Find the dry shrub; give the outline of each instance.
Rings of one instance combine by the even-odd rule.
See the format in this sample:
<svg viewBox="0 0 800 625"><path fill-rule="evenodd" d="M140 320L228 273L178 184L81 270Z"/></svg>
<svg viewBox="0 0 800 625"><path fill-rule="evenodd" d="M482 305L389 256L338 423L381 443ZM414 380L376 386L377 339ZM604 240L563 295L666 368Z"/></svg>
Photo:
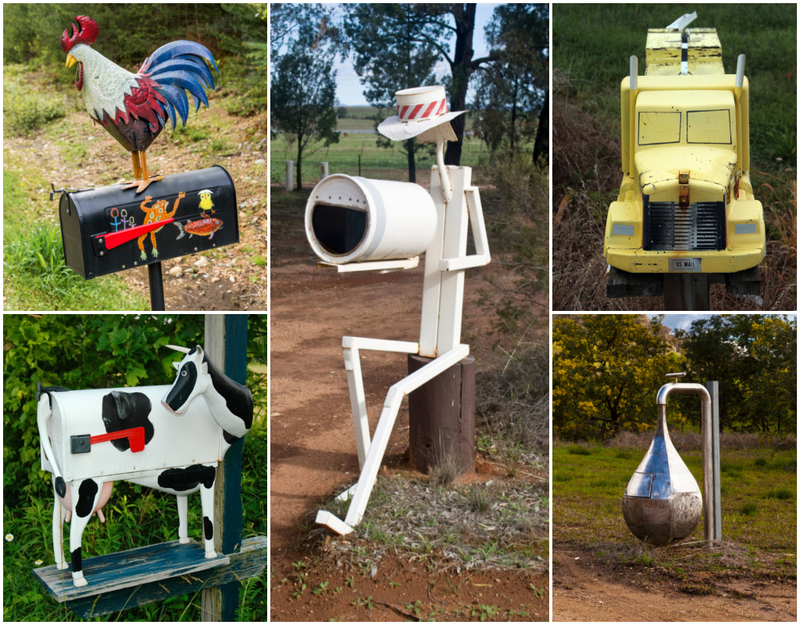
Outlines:
<svg viewBox="0 0 800 625"><path fill-rule="evenodd" d="M592 115L569 101L569 75L554 72L553 141L553 310L574 311L663 310L663 298L605 298L607 264L603 256L605 224L609 204L616 199L621 181L619 124ZM791 167L776 174L752 172L756 198L762 202L767 230L767 256L761 264L761 295L741 297L728 294L724 284L710 284L710 309L717 311L795 310L797 306L797 276L796 177Z"/></svg>
<svg viewBox="0 0 800 625"><path fill-rule="evenodd" d="M777 450L796 449L796 436L781 436L770 434L744 433L720 433L720 448L724 450L753 450L763 448L769 448ZM617 449L636 449L642 451L646 451L653 439L654 431L637 432L622 432L614 438L604 442L605 447ZM678 452L695 451L702 449L702 436L698 433L688 432L670 431L670 438Z"/></svg>

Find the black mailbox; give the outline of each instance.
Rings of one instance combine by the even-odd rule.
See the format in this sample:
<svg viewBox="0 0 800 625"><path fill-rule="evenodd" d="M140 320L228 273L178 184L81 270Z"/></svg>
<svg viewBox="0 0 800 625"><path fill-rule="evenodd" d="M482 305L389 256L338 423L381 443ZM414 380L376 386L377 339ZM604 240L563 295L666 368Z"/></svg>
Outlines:
<svg viewBox="0 0 800 625"><path fill-rule="evenodd" d="M152 183L141 193L115 185L91 190L62 193L59 211L66 265L88 279L236 243L239 239L237 202L233 182L227 171L218 165L207 169L171 175Z"/></svg>

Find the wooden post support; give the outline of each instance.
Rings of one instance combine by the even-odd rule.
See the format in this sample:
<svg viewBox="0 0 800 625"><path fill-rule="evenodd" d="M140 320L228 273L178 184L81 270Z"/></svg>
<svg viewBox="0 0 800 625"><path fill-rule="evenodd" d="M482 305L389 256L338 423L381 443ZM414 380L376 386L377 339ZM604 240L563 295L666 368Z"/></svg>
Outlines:
<svg viewBox="0 0 800 625"><path fill-rule="evenodd" d="M475 436L475 362L474 356L468 356L409 394L409 426L410 465L425 474L450 456L457 464L460 474L474 469L476 451ZM433 360L414 354L408 354L408 369L409 375Z"/></svg>
<svg viewBox="0 0 800 625"><path fill-rule="evenodd" d="M664 310L693 311L709 311L709 274L697 273L682 273L680 274L664 274L663 283L663 292Z"/></svg>
<svg viewBox="0 0 800 625"><path fill-rule="evenodd" d="M231 554L239 550L241 542L242 525L241 474L242 454L244 439L240 439L227 452L223 461L218 468L215 490L215 548L218 553ZM205 319L205 350L212 362L220 363L226 375L239 383L246 384L247 348L247 314L206 314ZM239 583L229 583L224 585L203 590L202 597L202 617L204 621L234 621L239 598Z"/></svg>

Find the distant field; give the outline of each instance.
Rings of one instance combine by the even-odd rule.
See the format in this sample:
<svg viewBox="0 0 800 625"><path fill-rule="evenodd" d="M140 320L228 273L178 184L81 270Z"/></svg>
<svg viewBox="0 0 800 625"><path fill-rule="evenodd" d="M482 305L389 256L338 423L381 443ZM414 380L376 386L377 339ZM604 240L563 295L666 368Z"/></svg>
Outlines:
<svg viewBox="0 0 800 625"><path fill-rule="evenodd" d="M392 148L379 148L376 144L376 134L342 134L338 143L325 148L320 144L310 147L304 152L302 179L304 187L309 187L319 179L319 162L329 162L329 173L342 173L350 175L359 175L359 153L361 157L361 175L407 181L407 157L401 150L399 144L394 144ZM296 159L296 145L287 145L283 134L278 134L271 142L270 152L271 164L270 177L272 183L283 183L285 179L285 161ZM479 164L481 157L488 157L488 151L481 141L473 137L465 137L461 165L474 167ZM426 153L417 153L417 172L419 177L422 170L428 170L435 161L434 157ZM354 120L339 120L340 125Z"/></svg>
<svg viewBox="0 0 800 625"><path fill-rule="evenodd" d="M587 547L637 542L626 526L621 512L622 496L626 485L644 455L640 450L603 448L558 444L553 448L553 539L555 544L572 543ZM723 540L774 553L786 552L794 554L792 566L796 565L797 514L796 463L794 452L763 449L723 450L721 458L721 495ZM681 456L697 481L702 485L702 452L698 451L681 452ZM703 540L703 520L687 540Z"/></svg>

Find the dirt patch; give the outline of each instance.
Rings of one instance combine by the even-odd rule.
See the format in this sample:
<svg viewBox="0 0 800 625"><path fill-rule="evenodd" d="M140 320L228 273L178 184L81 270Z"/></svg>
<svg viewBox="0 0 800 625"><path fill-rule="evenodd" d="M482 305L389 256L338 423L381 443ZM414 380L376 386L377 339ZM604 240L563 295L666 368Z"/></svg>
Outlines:
<svg viewBox="0 0 800 625"><path fill-rule="evenodd" d="M162 265L166 310L267 310L267 272L266 268L268 228L267 203L267 113L246 119L232 116L225 111L225 98L222 93L209 96L210 108L189 116L186 127L205 134L206 138L196 142L178 139L165 129L147 152L148 167L154 175L197 170L219 164L228 171L235 183L240 235L240 244L166 261ZM132 178L130 155L106 132L92 121L84 110L70 112L65 118L27 137L6 137L4 141L5 168L13 169L36 169L47 183L52 182L56 187L85 188L101 186ZM49 201L49 189L46 185L35 192L35 201L29 206L7 206L6 211L33 210L41 220L57 221L57 203ZM143 267L119 273L129 288L142 294L149 302L149 286L147 268ZM212 139L219 142L215 151L208 149ZM261 264L254 262L259 256L265 260Z"/></svg>
<svg viewBox="0 0 800 625"><path fill-rule="evenodd" d="M797 611L796 585L793 580L773 579L766 575L762 578L752 573L724 572L687 572L679 577L655 568L623 563L607 556L596 556L592 551L576 547L553 548L553 621L614 621L618 622L651 621L733 622L740 621L796 621Z"/></svg>
<svg viewBox="0 0 800 625"><path fill-rule="evenodd" d="M273 187L271 281L271 617L273 621L339 620L390 621L426 619L449 620L548 620L548 575L526 571L438 571L425 560L414 563L387 550L375 565L362 569L316 541L308 541L314 513L325 499L354 483L359 471L340 341L345 335L415 341L419 334L423 268L385 274L340 275L317 267L303 231L303 196L298 193L288 202L279 187ZM362 358L367 407L373 429L388 387L406 375L406 355L367 352ZM384 457L385 472L407 471L408 412L404 402ZM472 271L466 281L465 320L481 319L483 314L475 303L482 280ZM492 480L493 471L483 459L482 472L473 479Z"/></svg>

